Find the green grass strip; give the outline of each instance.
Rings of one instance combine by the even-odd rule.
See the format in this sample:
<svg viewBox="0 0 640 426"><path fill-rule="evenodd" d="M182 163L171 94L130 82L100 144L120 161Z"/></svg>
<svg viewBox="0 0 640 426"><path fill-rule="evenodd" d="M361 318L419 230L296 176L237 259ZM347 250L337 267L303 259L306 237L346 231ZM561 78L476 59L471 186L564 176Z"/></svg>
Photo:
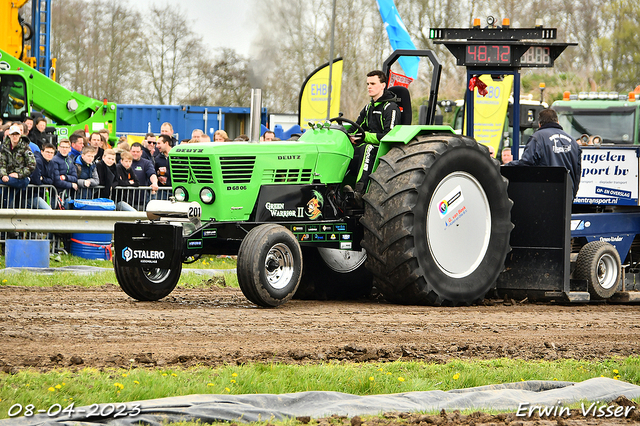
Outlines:
<svg viewBox="0 0 640 426"><path fill-rule="evenodd" d="M113 270L83 275L72 272L57 272L51 275L47 275L24 271L17 273L6 273L0 274L0 285L10 286L47 287L66 285L84 287L93 287L108 284L118 284ZM236 273L232 272L236 265L236 260L232 258L219 258L215 256L204 256L196 262L183 265L183 271L178 286L188 288L206 288L216 285L221 286L238 287ZM56 255L50 259L50 267L55 268L69 266L92 266L102 268L113 268L112 262L105 260L90 260L71 255ZM232 270L219 278L200 275L188 272L191 269L207 269ZM4 256L0 256L0 268L4 268Z"/></svg>
<svg viewBox="0 0 640 426"><path fill-rule="evenodd" d="M388 394L402 392L457 389L486 385L531 380L553 380L579 382L596 377L608 377L640 385L640 356L596 361L563 360L550 362L501 359L470 361L453 361L443 364L416 362L369 363L360 364L328 363L310 365L252 364L237 366L146 369L142 368L98 370L91 368L75 371L64 369L40 373L28 369L13 375L0 372L0 418L7 418L10 408L15 404L27 405L32 404L38 409L46 409L56 403L64 407L72 403L77 407L100 403L114 403L195 394L243 394L266 393L276 394L309 391L336 391L359 395Z"/></svg>

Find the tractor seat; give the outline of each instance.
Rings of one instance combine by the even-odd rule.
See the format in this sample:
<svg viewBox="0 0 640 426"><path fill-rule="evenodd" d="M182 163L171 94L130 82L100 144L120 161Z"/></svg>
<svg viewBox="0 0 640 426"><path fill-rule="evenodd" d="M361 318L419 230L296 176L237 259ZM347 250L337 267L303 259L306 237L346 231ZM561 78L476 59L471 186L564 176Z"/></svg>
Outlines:
<svg viewBox="0 0 640 426"><path fill-rule="evenodd" d="M410 94L407 88L402 86L392 86L387 89L391 92L397 97L396 102L401 112L400 123L402 125L411 125L412 119L412 112Z"/></svg>

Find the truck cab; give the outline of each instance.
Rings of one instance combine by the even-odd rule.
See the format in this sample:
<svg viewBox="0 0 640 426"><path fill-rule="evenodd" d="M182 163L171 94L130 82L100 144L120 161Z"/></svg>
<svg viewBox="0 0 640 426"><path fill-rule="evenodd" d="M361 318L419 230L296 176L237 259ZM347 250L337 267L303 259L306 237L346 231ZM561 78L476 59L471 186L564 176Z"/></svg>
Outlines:
<svg viewBox="0 0 640 426"><path fill-rule="evenodd" d="M591 144L598 143L609 145L638 145L640 140L640 128L639 124L640 116L640 103L636 102L635 93L631 91L630 95L621 95L616 92L582 92L577 96L572 96L566 92L563 100L555 101L552 107L558 114L559 121L565 131L569 133L578 140L583 138L587 144L591 137Z"/></svg>

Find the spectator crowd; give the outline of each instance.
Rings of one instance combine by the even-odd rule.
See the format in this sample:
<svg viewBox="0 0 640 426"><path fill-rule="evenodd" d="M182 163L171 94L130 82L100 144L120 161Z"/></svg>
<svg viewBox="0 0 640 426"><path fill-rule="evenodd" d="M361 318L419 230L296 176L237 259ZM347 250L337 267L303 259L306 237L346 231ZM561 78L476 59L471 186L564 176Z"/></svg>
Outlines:
<svg viewBox="0 0 640 426"><path fill-rule="evenodd" d="M80 129L67 137L56 139L54 128L48 128L46 119L40 114L20 122L5 123L0 128L0 189L2 208L68 208L69 202L76 199L106 198L114 201L118 210L144 210L147 202L159 193L164 199L170 194L171 182L168 154L177 141L173 138L173 129L170 123L164 123L158 136L148 132L142 142L129 145L126 139L119 141L114 148L109 141L109 131L104 129L88 135ZM55 191L44 190L53 187Z"/></svg>
<svg viewBox="0 0 640 426"><path fill-rule="evenodd" d="M162 124L160 134L147 133L143 141L130 144L125 136L111 144L109 130L103 129L89 134L80 129L67 137L58 137L54 127L48 127L46 117L36 113L21 122L11 122L0 125L0 208L68 209L73 200L102 198L113 200L117 210L144 210L148 201L152 198L166 199L171 193L171 182L169 158L169 151L179 143L211 142L211 137L201 130L193 130L190 138L179 141L175 139L172 125L167 122ZM225 130L216 130L213 135L213 142L227 142L231 140ZM261 137L262 141L280 140L268 129ZM234 141L246 141L250 139L245 135L239 135Z"/></svg>

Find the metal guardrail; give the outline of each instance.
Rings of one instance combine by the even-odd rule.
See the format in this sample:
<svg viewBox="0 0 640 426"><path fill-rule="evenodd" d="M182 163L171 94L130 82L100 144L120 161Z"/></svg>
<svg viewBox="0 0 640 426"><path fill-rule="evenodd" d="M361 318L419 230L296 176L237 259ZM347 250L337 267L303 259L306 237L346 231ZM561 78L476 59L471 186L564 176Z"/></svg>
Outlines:
<svg viewBox="0 0 640 426"><path fill-rule="evenodd" d="M8 233L25 233L22 238L43 238L37 233L48 233L50 239L57 240L63 238L60 234L85 233L113 233L114 224L119 221L147 220L147 216L144 211L148 202L153 199L168 199L172 192L171 188L161 187L157 193L152 192L150 187L115 187L112 191L112 198L116 200L117 210L95 210L73 209L69 204L78 199L89 200L98 198L103 187L81 188L77 191L58 191L55 187L48 185L30 185L23 190L17 190L0 184L0 242L4 241Z"/></svg>
<svg viewBox="0 0 640 426"><path fill-rule="evenodd" d="M31 209L0 209L0 232L39 232L62 233L113 233L115 222L144 220L148 217L145 212L112 211L78 210L53 210Z"/></svg>

